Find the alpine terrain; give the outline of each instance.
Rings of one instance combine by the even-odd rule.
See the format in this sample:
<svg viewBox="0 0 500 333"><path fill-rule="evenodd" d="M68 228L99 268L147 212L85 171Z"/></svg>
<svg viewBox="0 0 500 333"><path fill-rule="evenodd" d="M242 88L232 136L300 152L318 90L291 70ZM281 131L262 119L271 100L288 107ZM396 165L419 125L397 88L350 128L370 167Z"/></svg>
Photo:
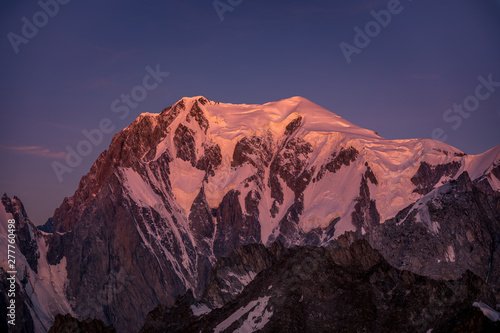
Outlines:
<svg viewBox="0 0 500 333"><path fill-rule="evenodd" d="M386 140L373 131L359 127L304 98L295 97L262 105L241 105L218 103L199 96L181 100L157 114L144 113L114 137L108 149L101 154L72 197L65 199L44 228L33 227L19 198L2 197L0 289L6 287L7 219L16 219L17 268L18 312L16 330L47 332L57 319L52 332L63 331L67 321L68 325L90 325L120 332L139 331L275 331L282 328L288 331L382 331L392 324L393 331L477 331L498 329L500 315L494 310L500 301L500 145L480 155L469 155L449 145L431 139Z"/></svg>

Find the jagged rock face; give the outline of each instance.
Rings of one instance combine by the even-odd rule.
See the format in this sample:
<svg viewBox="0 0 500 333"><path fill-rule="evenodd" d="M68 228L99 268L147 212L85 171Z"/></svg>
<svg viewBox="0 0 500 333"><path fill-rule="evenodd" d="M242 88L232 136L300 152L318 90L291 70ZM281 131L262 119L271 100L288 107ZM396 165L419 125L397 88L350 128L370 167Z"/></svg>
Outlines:
<svg viewBox="0 0 500 333"><path fill-rule="evenodd" d="M42 231L46 233L54 233L53 222L52 218L49 218L46 222L45 224L37 226L38 230Z"/></svg>
<svg viewBox="0 0 500 333"><path fill-rule="evenodd" d="M439 188L401 212L394 219L387 221L369 234L368 239L384 256L393 265L402 269L407 269L436 278L457 278L466 270L470 270L481 277L491 285L500 302L500 246L500 213L498 209L500 202L500 195L487 195L472 182L466 171L455 180Z"/></svg>
<svg viewBox="0 0 500 333"><path fill-rule="evenodd" d="M354 225L356 226L357 230L361 230L362 228L367 229L378 226L380 222L380 216L377 210L375 200L370 200L370 192L368 182L370 182L375 185L378 185L378 181L370 168L367 163L366 165L367 169L361 180L359 197L355 200L357 201L352 214L352 220Z"/></svg>
<svg viewBox="0 0 500 333"><path fill-rule="evenodd" d="M230 251L241 245L256 243L261 243L260 235L261 236L260 224L256 217L251 215L243 215L242 209L239 198L241 192L232 190L225 195L217 211L217 231L215 236L213 252L217 257L225 255ZM245 204L246 209L252 208L252 200L251 198L252 192L248 192Z"/></svg>
<svg viewBox="0 0 500 333"><path fill-rule="evenodd" d="M466 171L455 180L433 191L413 205L402 211L393 219L388 221L372 232L367 239L387 258L389 262L397 267L414 271L436 278L457 278L466 270L470 270L491 284L496 295L500 297L500 264L500 216L498 208L500 204L500 194L489 195L483 192L470 178Z"/></svg>
<svg viewBox="0 0 500 333"><path fill-rule="evenodd" d="M38 269L38 260L40 255L38 249L37 239L38 233L38 229L33 226L28 217L21 201L15 196L12 201L5 193L2 197L3 210L12 215L16 222L15 225L15 242L16 246L25 257L31 269L36 273ZM7 221L3 222L7 224Z"/></svg>
<svg viewBox="0 0 500 333"><path fill-rule="evenodd" d="M153 308L158 304L173 304L174 296L186 286L196 285L193 280L180 280L189 275L185 267L171 267L175 260L168 261L167 255L180 261L184 251L194 252L194 248L189 248L176 239L170 228L163 226L164 222L156 210L137 206L134 202L127 202L125 198L119 198L120 182L116 177L113 182L99 193L92 211L85 211L78 225L69 232L63 235L55 234L51 241L48 255L52 264L57 264L63 257L67 258L67 268L69 284L66 291L68 298L73 301L75 313L81 318L95 317L107 323L114 323L118 331L137 330L144 317L144 310ZM155 242L157 238L162 240L173 239L170 243Z"/></svg>
<svg viewBox="0 0 500 333"><path fill-rule="evenodd" d="M220 307L232 300L242 291L244 287L254 279L257 274L275 264L281 257L285 251L283 246L280 242L276 242L267 248L261 244L252 244L240 247L233 251L226 257L220 257L217 261L212 270L209 283L203 294L202 302L207 304L212 308Z"/></svg>
<svg viewBox="0 0 500 333"><path fill-rule="evenodd" d="M268 260L273 262L253 279L234 300L227 302L221 309L214 309L205 314L193 314L194 310L200 307L189 294L179 298L174 308L159 307L150 314L141 332L211 332L243 330L265 332L388 332L425 332L431 329L437 332L479 332L482 328L499 329L500 323L493 323L471 305L478 299L493 305L495 300L493 294L486 283L469 271L456 281L435 280L393 268L365 241L357 241L346 248L337 244L323 248L300 247L284 250L277 262L274 253L268 252ZM236 267L232 261L227 260L225 265L217 263L218 269ZM249 270L253 263L242 262L242 270ZM264 248L252 247L251 249L263 252ZM238 250L245 253L250 249ZM235 258L242 256L238 253Z"/></svg>
<svg viewBox="0 0 500 333"><path fill-rule="evenodd" d="M491 169L491 173L496 179L500 180L500 164L499 164L495 166Z"/></svg>
<svg viewBox="0 0 500 333"><path fill-rule="evenodd" d="M181 124L180 123L177 129L176 128L175 134L174 141L177 152L176 157L180 158L185 161L190 162L193 167L196 165L196 161L197 157L196 155L195 146L194 131Z"/></svg>
<svg viewBox="0 0 500 333"><path fill-rule="evenodd" d="M91 204L94 197L102 188L118 167L130 167L137 164L137 161L143 157L147 160L154 157L156 145L164 137L170 126L180 113L185 110L185 105L183 99L172 107L165 109L156 117L146 114L140 116L128 127L116 135L114 137L108 150L104 151L99 157L91 168L90 172L81 179L78 189L71 198L66 198L62 204L55 212L53 217L54 227L56 231L61 232L69 231L79 220L84 210Z"/></svg>
<svg viewBox="0 0 500 333"><path fill-rule="evenodd" d="M139 328L148 311L160 303L173 305L175 297L191 289L199 299L210 280L210 270L218 257L227 255L241 245L259 243L269 246L278 240L286 247L298 245L326 245L348 230L369 236L407 207L467 170L478 192L491 196L500 191L499 168L500 147L482 155L469 156L445 144L429 140L386 140L368 130L360 128L302 98L297 97L263 105L243 105L219 104L201 97L183 99L158 114L143 114L113 138L108 150L102 153L71 198L66 198L53 215L54 234L40 236L48 246L45 260L49 268L64 266L67 273L66 300L79 321L92 316L114 326L119 332ZM432 224L425 224L425 230L432 230ZM492 217L484 214L477 217L483 219ZM414 226L412 233L423 231ZM498 212L500 207L490 208Z"/></svg>
<svg viewBox="0 0 500 333"><path fill-rule="evenodd" d="M337 152L333 152L328 162L323 165L314 180L314 182L319 181L322 179L326 171L334 173L339 170L343 166L349 166L351 162L355 161L359 153L355 148L351 147L347 149L341 148L337 156Z"/></svg>
<svg viewBox="0 0 500 333"><path fill-rule="evenodd" d="M276 202L282 205L284 197L283 189L278 179L278 177L285 181L287 187L293 191L296 199L302 193L311 179L311 175L315 170L305 170L312 148L310 144L299 138L293 138L286 141L279 154L277 154L271 163L270 170L269 185L271 189L271 196L275 201L272 206L276 207ZM271 211L272 216L275 217L276 211Z"/></svg>
<svg viewBox="0 0 500 333"><path fill-rule="evenodd" d="M209 255L211 252L211 244L206 240L212 239L214 235L215 229L215 222L210 208L206 200L206 198L203 187L199 193L194 200L191 209L189 217L189 221L191 225L191 229L193 230L193 235L198 241L198 243L205 254Z"/></svg>
<svg viewBox="0 0 500 333"><path fill-rule="evenodd" d="M411 179L412 183L416 185L414 192L424 195L431 191L438 182L443 176L454 177L460 168L460 162L453 162L444 164L440 164L436 166L432 166L425 162L421 162L420 166L415 175Z"/></svg>
<svg viewBox="0 0 500 333"><path fill-rule="evenodd" d="M16 332L46 332L52 324L54 317L57 313L71 313L71 308L63 287L66 283L65 260L59 265L53 266L47 262L47 241L50 236L37 229L30 221L19 198L15 197L11 200L5 193L1 199L0 212L0 253L4 260L0 268L0 303L4 304L0 311L2 332L8 332L5 328L7 316L7 301L13 298L8 295L15 285L16 326L9 326L9 331ZM8 220L15 220L14 229L8 229ZM12 230L15 236L13 245L9 236ZM7 255L15 257L15 261ZM8 254L7 249L12 250ZM10 265L15 265L13 269Z"/></svg>

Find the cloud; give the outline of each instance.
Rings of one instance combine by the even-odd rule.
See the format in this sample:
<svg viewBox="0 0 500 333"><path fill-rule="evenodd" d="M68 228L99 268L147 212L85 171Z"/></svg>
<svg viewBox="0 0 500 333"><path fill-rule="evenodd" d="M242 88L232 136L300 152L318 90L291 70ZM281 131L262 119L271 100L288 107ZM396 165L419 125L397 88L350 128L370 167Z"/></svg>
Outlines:
<svg viewBox="0 0 500 333"><path fill-rule="evenodd" d="M52 152L48 149L40 146L8 146L0 145L0 149L12 151L19 154L26 155L32 155L41 157L45 158L58 159L64 159L66 156L66 152Z"/></svg>

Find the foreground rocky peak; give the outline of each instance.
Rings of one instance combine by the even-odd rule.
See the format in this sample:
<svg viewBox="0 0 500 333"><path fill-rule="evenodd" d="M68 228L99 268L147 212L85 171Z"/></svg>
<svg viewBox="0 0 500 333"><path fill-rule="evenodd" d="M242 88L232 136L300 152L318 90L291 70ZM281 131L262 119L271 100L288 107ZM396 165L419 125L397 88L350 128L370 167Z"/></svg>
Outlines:
<svg viewBox="0 0 500 333"><path fill-rule="evenodd" d="M1 199L0 210L0 253L4 259L1 263L0 270L0 318L0 330L7 332L7 327L14 328L7 325L7 306L10 301L8 295L11 291L13 282L11 279L14 275L16 313L14 332L46 332L51 327L55 315L59 313L73 313L65 292L66 273L65 268L66 257L60 265L52 266L48 264L47 253L48 247L47 242L51 235L38 230L30 220L20 199L16 197L11 198L4 194ZM14 229L7 228L9 220L14 220ZM12 239L7 236L11 234L16 236ZM14 269L9 265L15 265ZM9 255L11 260L7 261Z"/></svg>
<svg viewBox="0 0 500 333"><path fill-rule="evenodd" d="M393 268L365 241L354 241L350 246L347 238L339 242L323 248L301 247L282 249L277 257L275 251L268 252L267 260L275 262L258 272L255 278L235 297L225 302L220 308L210 307L195 300L191 292L179 298L173 308L159 307L150 313L141 332L228 332L232 331L265 332L345 332L400 332L404 331L421 332L480 332L493 331L500 328L500 322L491 322L474 304L495 305L495 298L486 283L468 271L456 281L435 280ZM256 250L252 244L238 250L236 257ZM236 268L230 260L223 259L227 265L219 264L218 270ZM242 261L240 265L242 269L254 269L252 262ZM245 278L234 271L232 275L241 278Z"/></svg>

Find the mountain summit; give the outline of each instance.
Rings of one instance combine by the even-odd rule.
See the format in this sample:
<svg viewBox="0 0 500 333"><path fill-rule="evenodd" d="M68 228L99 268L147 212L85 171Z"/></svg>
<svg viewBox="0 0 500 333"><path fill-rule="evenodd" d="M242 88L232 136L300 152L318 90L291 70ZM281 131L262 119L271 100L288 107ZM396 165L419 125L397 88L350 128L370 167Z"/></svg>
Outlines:
<svg viewBox="0 0 500 333"><path fill-rule="evenodd" d="M218 103L198 96L183 99L158 114L143 113L129 126L115 136L108 150L101 155L87 175L83 178L78 191L55 212L54 225L57 231L66 232L77 222L83 209L102 188L108 178L114 174L127 189L127 193L138 205L148 207L163 206L166 199L173 203L177 212L187 219L196 198L207 203L210 209L217 209L228 192L236 193L243 213L247 213L246 205L254 201L260 226L260 240L265 243L280 237L279 227L289 210L300 205L299 229L306 231L327 227L333 219L340 218L335 228L337 236L348 230L356 230L352 217L362 183L366 183L374 216L380 222L393 217L401 210L437 186L457 177L466 170L472 179L483 178L498 192L500 183L493 172L500 158L500 146L480 155L470 156L444 143L428 139L390 140L382 138L372 131L361 128L302 97L295 97L262 105L239 105ZM164 165L169 177L150 167L159 164ZM431 179L421 179L421 172Z"/></svg>
<svg viewBox="0 0 500 333"><path fill-rule="evenodd" d="M191 288L198 299L210 281L211 270L217 260L243 245L257 243L269 246L278 241L287 248L297 245L326 246L348 231L368 240L392 265L435 278L459 278L468 269L489 282L498 297L500 288L500 265L490 264L500 259L497 235L500 229L500 145L480 155L471 156L444 143L428 139L386 140L370 130L361 128L304 98L296 97L260 105L239 105L219 103L198 96L182 99L159 114L144 113L114 137L108 149L101 154L72 197L66 198L53 215L54 234L43 233L36 250L47 254L43 263L62 271L57 286L64 286L66 301L79 319L95 317L121 331L139 328L149 310L160 304L173 305L176 296ZM256 275L248 273L238 281L244 286ZM45 317L54 317L54 311L43 309Z"/></svg>

